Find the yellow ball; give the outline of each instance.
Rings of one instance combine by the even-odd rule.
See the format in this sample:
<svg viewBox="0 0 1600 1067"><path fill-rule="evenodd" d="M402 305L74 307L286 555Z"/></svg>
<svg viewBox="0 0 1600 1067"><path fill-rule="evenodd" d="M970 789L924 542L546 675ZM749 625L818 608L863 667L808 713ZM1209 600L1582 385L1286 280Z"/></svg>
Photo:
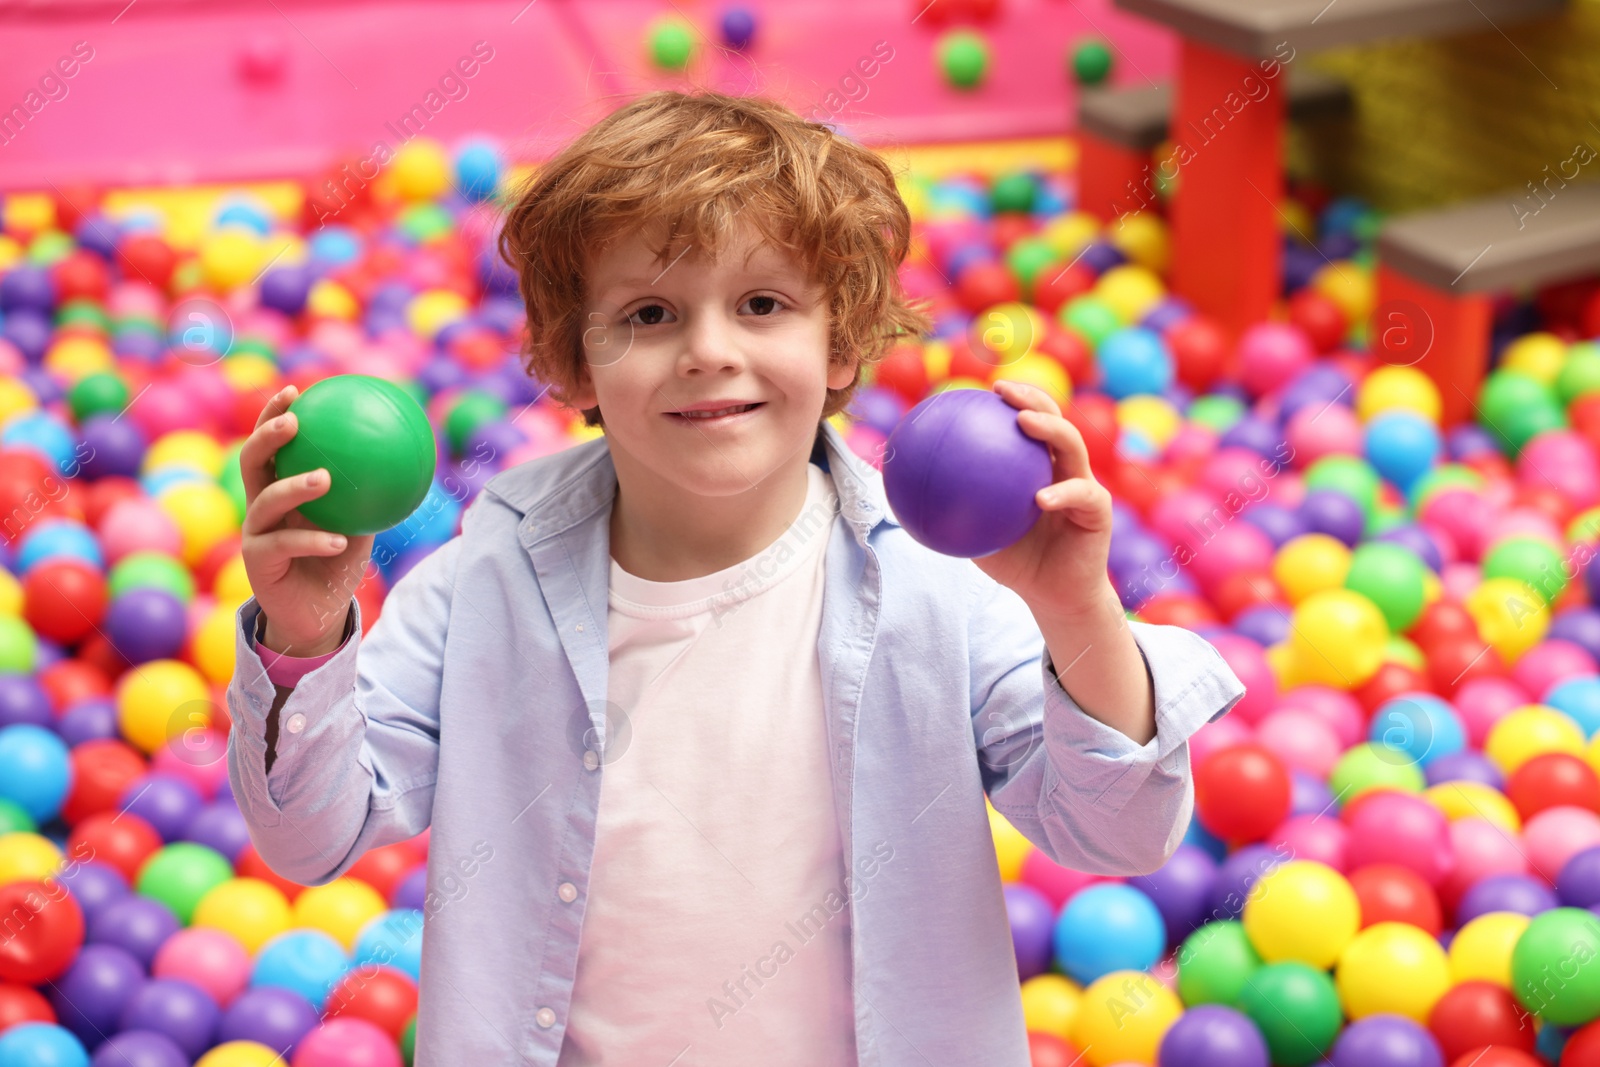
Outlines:
<svg viewBox="0 0 1600 1067"><path fill-rule="evenodd" d="M1169 263L1170 243L1166 224L1157 214L1142 211L1125 216L1109 228L1107 236L1110 243L1137 265L1153 272L1164 273Z"/></svg>
<svg viewBox="0 0 1600 1067"><path fill-rule="evenodd" d="M237 532L240 526L232 498L219 485L209 482L180 482L166 489L157 498L157 505L170 516L180 531L183 560L192 567L198 564L213 545Z"/></svg>
<svg viewBox="0 0 1600 1067"><path fill-rule="evenodd" d="M56 228L57 214L54 201L49 195L20 193L8 196L0 204L0 217L3 217L4 229L9 233L22 238Z"/></svg>
<svg viewBox="0 0 1600 1067"><path fill-rule="evenodd" d="M156 439L146 452L141 465L141 474L147 474L171 466L181 466L196 470L214 480L221 475L225 454L224 446L210 434L194 430L178 430L166 434Z"/></svg>
<svg viewBox="0 0 1600 1067"><path fill-rule="evenodd" d="M266 263L263 246L257 234L248 228L236 226L225 226L206 237L201 243L199 257L201 274L206 284L225 293L252 281Z"/></svg>
<svg viewBox="0 0 1600 1067"><path fill-rule="evenodd" d="M1108 270L1095 285L1093 295L1112 308L1126 325L1136 323L1167 295L1165 287L1157 275L1147 268L1136 265L1122 265Z"/></svg>
<svg viewBox="0 0 1600 1067"><path fill-rule="evenodd" d="M325 932L341 943L347 951L352 951L362 929L367 923L387 910L387 905L382 896L369 884L356 878L342 877L323 885L308 887L296 897L292 908L293 922L296 927L311 927Z"/></svg>
<svg viewBox="0 0 1600 1067"><path fill-rule="evenodd" d="M948 376L952 354L949 346L945 341L932 340L923 345L922 354L925 371L930 382L938 382Z"/></svg>
<svg viewBox="0 0 1600 1067"><path fill-rule="evenodd" d="M437 199L449 191L451 167L450 158L440 143L432 139L419 137L404 144L396 153L391 165L395 191L403 199L409 201L421 201Z"/></svg>
<svg viewBox="0 0 1600 1067"><path fill-rule="evenodd" d="M970 339L974 354L996 368L995 376L1006 377L1011 364L1033 350L1044 337L1047 326L1043 316L1033 308L1017 302L996 304L975 316L969 329Z"/></svg>
<svg viewBox="0 0 1600 1067"><path fill-rule="evenodd" d="M1001 369L995 377L1034 386L1049 395L1064 412L1067 408L1072 395L1070 379L1064 368L1052 358L1038 353L1032 353L1024 356L1016 362Z"/></svg>
<svg viewBox="0 0 1600 1067"><path fill-rule="evenodd" d="M170 739L195 726L208 724L212 717L211 692L200 674L187 664L177 660L168 659L147 662L125 673L115 689L120 731L124 739L145 753L153 753Z"/></svg>
<svg viewBox="0 0 1600 1067"><path fill-rule="evenodd" d="M195 1063L194 1067L283 1067L285 1062L281 1054L269 1047L252 1041L236 1040L217 1045L208 1051Z"/></svg>
<svg viewBox="0 0 1600 1067"><path fill-rule="evenodd" d="M0 568L0 616L17 618L21 616L25 599L20 581L7 570Z"/></svg>
<svg viewBox="0 0 1600 1067"><path fill-rule="evenodd" d="M1049 1034L1070 1042L1073 1024L1077 1016L1083 993L1082 987L1060 974L1049 973L1036 976L1023 983L1021 989L1025 1026L1028 1031Z"/></svg>
<svg viewBox="0 0 1600 1067"><path fill-rule="evenodd" d="M232 611L251 597L253 593L241 554L236 554L218 570L211 593L219 606L229 606Z"/></svg>
<svg viewBox="0 0 1600 1067"><path fill-rule="evenodd" d="M1265 649L1265 656L1280 691L1285 691L1310 682L1308 677L1303 676L1290 643L1285 639Z"/></svg>
<svg viewBox="0 0 1600 1067"><path fill-rule="evenodd" d="M233 936L252 957L273 937L291 928L292 916L289 900L279 888L267 881L250 877L239 877L220 884L205 893L197 903L191 921L192 926L213 928Z"/></svg>
<svg viewBox="0 0 1600 1067"><path fill-rule="evenodd" d="M0 270L6 270L11 268L24 257L25 249L15 238L6 235L0 235Z"/></svg>
<svg viewBox="0 0 1600 1067"><path fill-rule="evenodd" d="M1401 410L1413 412L1437 424L1441 416L1442 402L1437 385L1424 373L1411 366L1380 366L1372 371L1362 380L1356 394L1356 407L1359 420L1366 422L1384 411Z"/></svg>
<svg viewBox="0 0 1600 1067"><path fill-rule="evenodd" d="M1280 865L1262 876L1244 904L1242 919L1245 931L1259 955L1267 962L1300 961L1320 970L1332 966L1360 929L1360 903L1348 880L1336 870L1318 862L1297 860Z"/></svg>
<svg viewBox="0 0 1600 1067"><path fill-rule="evenodd" d="M990 825L1002 882L1010 883L1018 880L1025 860L1035 847L1028 839L986 801Z"/></svg>
<svg viewBox="0 0 1600 1067"><path fill-rule="evenodd" d="M18 881L32 881L43 880L61 869L62 854L58 847L46 837L32 832L18 831L0 835L0 887Z"/></svg>
<svg viewBox="0 0 1600 1067"><path fill-rule="evenodd" d="M360 315L361 307L354 295L342 285L325 277L315 282L308 293L306 308L307 313L314 318L323 318L344 321L353 321Z"/></svg>
<svg viewBox="0 0 1600 1067"><path fill-rule="evenodd" d="M1354 689L1369 680L1381 667L1389 632L1383 615L1372 601L1359 593L1344 589L1331 589L1314 593L1295 607L1289 640L1300 670L1314 681L1344 689Z"/></svg>
<svg viewBox="0 0 1600 1067"><path fill-rule="evenodd" d="M75 384L90 373L114 370L115 362L109 347L99 338L80 335L69 335L55 342L46 352L43 363L45 368L64 378L69 384Z"/></svg>
<svg viewBox="0 0 1600 1067"><path fill-rule="evenodd" d="M1558 337L1546 332L1533 332L1520 337L1507 346L1501 358L1500 369L1514 370L1534 378L1549 386L1553 386L1566 360L1568 345Z"/></svg>
<svg viewBox="0 0 1600 1067"><path fill-rule="evenodd" d="M1093 982L1083 993L1074 1023L1071 1042L1083 1051L1085 1062L1096 1067L1110 1067L1127 1063L1153 1064L1163 1036L1183 1012L1182 1003L1174 992L1146 972L1126 970L1110 973Z"/></svg>
<svg viewBox="0 0 1600 1067"><path fill-rule="evenodd" d="M1101 234L1101 224L1099 218L1084 212L1074 212L1053 221L1046 226L1040 235L1044 241L1064 257L1071 258Z"/></svg>
<svg viewBox="0 0 1600 1067"><path fill-rule="evenodd" d="M1508 777L1530 759L1542 754L1560 752L1584 757L1586 748L1584 735L1578 724L1564 713L1543 705L1526 705L1507 714L1494 724L1485 741L1484 752Z"/></svg>
<svg viewBox="0 0 1600 1067"><path fill-rule="evenodd" d="M1176 408L1165 398L1152 394L1136 394L1116 402L1116 416L1119 427L1138 433L1158 448L1165 448L1181 428L1182 418Z"/></svg>
<svg viewBox="0 0 1600 1067"><path fill-rule="evenodd" d="M1511 959L1516 943L1531 922L1530 916L1508 912L1493 912L1475 918L1460 929L1452 941L1448 956L1452 980L1456 983L1478 980L1493 982L1509 990L1512 984Z"/></svg>
<svg viewBox="0 0 1600 1067"><path fill-rule="evenodd" d="M446 326L460 320L468 313L469 305L461 294L448 290L431 290L419 294L411 300L406 312L408 323L417 334L431 339Z"/></svg>
<svg viewBox="0 0 1600 1067"><path fill-rule="evenodd" d="M1325 533L1309 533L1294 537L1284 543L1275 555L1272 566L1272 574L1291 605L1296 605L1315 593L1342 588L1351 564L1351 552L1343 542Z"/></svg>
<svg viewBox="0 0 1600 1067"><path fill-rule="evenodd" d="M1425 790L1423 796L1452 822L1464 818L1479 818L1509 834L1521 833L1521 818L1515 807L1503 792L1483 783L1467 780L1458 780L1438 784Z"/></svg>
<svg viewBox="0 0 1600 1067"><path fill-rule="evenodd" d="M1335 972L1335 984L1347 1016L1354 1021L1382 1012L1401 1015L1425 1026L1430 1011L1451 985L1450 964L1438 940L1415 926L1400 922L1379 922L1360 931L1340 957Z"/></svg>
<svg viewBox="0 0 1600 1067"><path fill-rule="evenodd" d="M1509 577L1496 577L1484 580L1468 594L1464 607L1476 622L1480 637L1500 654L1507 664L1514 664L1523 654L1542 640L1550 625L1550 612L1542 596L1524 581Z"/></svg>
<svg viewBox="0 0 1600 1067"><path fill-rule="evenodd" d="M38 408L37 398L31 389L18 378L8 376L0 379L0 427L17 416L30 412Z"/></svg>
<svg viewBox="0 0 1600 1067"><path fill-rule="evenodd" d="M253 352L244 352L223 358L219 366L223 379L237 392L247 392L257 390L266 390L278 380L278 369L271 359Z"/></svg>
<svg viewBox="0 0 1600 1067"><path fill-rule="evenodd" d="M1325 265L1317 271L1312 280L1312 287L1337 304L1344 313L1347 323L1365 322L1371 314L1374 296L1374 287L1371 273L1349 260L1341 260Z"/></svg>
<svg viewBox="0 0 1600 1067"><path fill-rule="evenodd" d="M1304 247L1317 231L1316 220L1307 206L1297 200L1288 200L1280 204L1279 209L1282 221L1281 232L1294 238Z"/></svg>
<svg viewBox="0 0 1600 1067"><path fill-rule="evenodd" d="M192 636L190 646L191 655L206 679L214 684L226 685L232 677L236 661L235 633L237 604L226 606L220 604L207 614Z"/></svg>

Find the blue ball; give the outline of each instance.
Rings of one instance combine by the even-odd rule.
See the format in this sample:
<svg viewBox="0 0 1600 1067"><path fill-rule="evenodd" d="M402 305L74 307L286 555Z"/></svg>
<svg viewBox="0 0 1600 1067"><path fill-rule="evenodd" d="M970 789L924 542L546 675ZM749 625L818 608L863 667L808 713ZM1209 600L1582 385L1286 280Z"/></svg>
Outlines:
<svg viewBox="0 0 1600 1067"><path fill-rule="evenodd" d="M67 1030L54 1024L28 1022L13 1026L0 1033L0 1065L7 1067L89 1067L89 1056L80 1040Z"/></svg>
<svg viewBox="0 0 1600 1067"><path fill-rule="evenodd" d="M1582 676L1563 681L1552 687L1543 697L1542 703L1566 714L1579 724L1587 738L1592 738L1600 727L1600 679L1593 676Z"/></svg>
<svg viewBox="0 0 1600 1067"><path fill-rule="evenodd" d="M503 160L498 147L491 141L479 138L471 140L463 144L457 152L455 162L457 182L461 192L467 199L477 202L487 201L493 197L499 185L503 170Z"/></svg>
<svg viewBox="0 0 1600 1067"><path fill-rule="evenodd" d="M1183 842L1200 848L1219 863L1227 857L1227 847L1225 843L1203 827L1196 817L1191 816L1190 822L1185 834Z"/></svg>
<svg viewBox="0 0 1600 1067"><path fill-rule="evenodd" d="M1103 391L1118 400L1137 394L1160 394L1172 383L1174 371L1173 359L1165 343L1157 333L1141 327L1133 327L1116 332L1103 342L1095 358L1101 372Z"/></svg>
<svg viewBox="0 0 1600 1067"><path fill-rule="evenodd" d="M0 729L0 796L18 804L37 822L46 822L57 814L70 788L73 777L69 752L64 742L51 730L33 724L19 724Z"/></svg>
<svg viewBox="0 0 1600 1067"><path fill-rule="evenodd" d="M13 418L0 433L0 443L7 447L31 449L41 454L65 477L75 477L79 472L80 464L76 451L76 439L72 431L51 415L41 411L35 411Z"/></svg>
<svg viewBox="0 0 1600 1067"><path fill-rule="evenodd" d="M364 926L357 940L353 961L356 967L372 964L392 966L408 974L415 980L420 980L423 913L415 908L396 908L372 920Z"/></svg>
<svg viewBox="0 0 1600 1067"><path fill-rule="evenodd" d="M300 995L314 1006L321 1006L341 977L349 970L350 961L342 947L330 936L318 930L291 930L274 937L262 946L256 958L250 981L251 987L270 986L284 988Z"/></svg>
<svg viewBox="0 0 1600 1067"><path fill-rule="evenodd" d="M1367 423L1364 432L1364 451L1367 459L1378 473L1402 491L1408 492L1417 479L1433 467L1441 455L1442 443L1439 431L1431 422L1414 413L1406 411L1390 411L1379 414Z"/></svg>
<svg viewBox="0 0 1600 1067"><path fill-rule="evenodd" d="M326 269L344 265L353 261L361 255L363 246L360 237L346 226L330 225L319 229L309 238L309 256L314 265Z"/></svg>
<svg viewBox="0 0 1600 1067"><path fill-rule="evenodd" d="M1369 740L1380 746L1380 756L1391 756L1394 762L1413 764L1425 767L1437 759L1463 751L1466 743L1465 731L1454 709L1445 701L1429 693L1411 692L1397 695L1379 706L1372 717L1369 729Z"/></svg>
<svg viewBox="0 0 1600 1067"><path fill-rule="evenodd" d="M221 208L214 221L214 226L219 228L228 225L242 226L251 230L260 236L267 236L272 231L273 221L270 212L254 199L232 199Z"/></svg>
<svg viewBox="0 0 1600 1067"><path fill-rule="evenodd" d="M51 519L40 522L22 538L15 563L15 569L19 575L26 574L35 565L46 560L65 557L81 560L98 569L104 568L103 552L94 534L83 524L67 519Z"/></svg>
<svg viewBox="0 0 1600 1067"><path fill-rule="evenodd" d="M1083 889L1069 900L1058 918L1054 934L1057 961L1070 978L1086 985L1110 972L1127 969L1144 971L1156 963L1165 947L1167 936L1164 922L1155 904L1142 892L1125 884L1103 883Z"/></svg>

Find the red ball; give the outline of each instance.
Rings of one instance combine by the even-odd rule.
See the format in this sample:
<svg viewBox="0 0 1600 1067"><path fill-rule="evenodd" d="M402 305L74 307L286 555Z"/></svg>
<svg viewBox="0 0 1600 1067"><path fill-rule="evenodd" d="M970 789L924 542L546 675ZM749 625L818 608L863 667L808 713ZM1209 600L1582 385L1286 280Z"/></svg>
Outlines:
<svg viewBox="0 0 1600 1067"><path fill-rule="evenodd" d="M194 578L198 588L211 593L221 569L241 552L242 536L236 533L222 538L208 550L193 570Z"/></svg>
<svg viewBox="0 0 1600 1067"><path fill-rule="evenodd" d="M145 757L123 741L115 739L92 739L83 742L72 749L69 757L72 768L72 784L62 808L62 818L70 825L75 825L90 816L115 810L119 799L132 784L149 772Z"/></svg>
<svg viewBox="0 0 1600 1067"><path fill-rule="evenodd" d="M1467 1052L1451 1063L1449 1067L1546 1067L1543 1060L1532 1054L1508 1046L1492 1046Z"/></svg>
<svg viewBox="0 0 1600 1067"><path fill-rule="evenodd" d="M974 315L997 304L1019 301L1022 295L1020 285L1007 267L998 261L980 260L962 268L955 281L955 299L964 310Z"/></svg>
<svg viewBox="0 0 1600 1067"><path fill-rule="evenodd" d="M1053 1035L1039 1032L1028 1032L1028 1038L1030 1061L1030 1067L1073 1067L1081 1061L1082 1055L1066 1042Z"/></svg>
<svg viewBox="0 0 1600 1067"><path fill-rule="evenodd" d="M1119 465L1115 450L1119 432L1115 403L1110 398L1098 393L1074 394L1063 415L1080 433L1085 443L1091 469L1098 480L1106 482Z"/></svg>
<svg viewBox="0 0 1600 1067"><path fill-rule="evenodd" d="M1571 805L1600 813L1600 778L1585 761L1567 753L1546 753L1528 760L1510 776L1505 792L1524 820L1530 819L1536 814L1554 806Z"/></svg>
<svg viewBox="0 0 1600 1067"><path fill-rule="evenodd" d="M418 861L411 847L403 843L396 843L367 851L346 873L369 884L386 900L390 899L400 882L418 866Z"/></svg>
<svg viewBox="0 0 1600 1067"><path fill-rule="evenodd" d="M1038 224L1029 214L1018 212L1000 212L993 216L990 235L993 242L999 248L1008 248L1017 241L1030 236L1038 231Z"/></svg>
<svg viewBox="0 0 1600 1067"><path fill-rule="evenodd" d="M306 887L285 878L273 871L259 855L253 844L247 843L241 851L235 865L238 876L255 878L269 883L277 887L292 902Z"/></svg>
<svg viewBox="0 0 1600 1067"><path fill-rule="evenodd" d="M1479 639L1438 645L1426 650L1433 691L1448 699L1453 697L1458 689L1476 678L1505 677L1507 672L1501 656L1494 648L1487 646Z"/></svg>
<svg viewBox="0 0 1600 1067"><path fill-rule="evenodd" d="M1410 869L1393 864L1370 864L1354 871L1349 879L1360 903L1362 928L1386 921L1404 922L1422 929L1436 938L1443 928L1443 913L1437 894L1427 882Z"/></svg>
<svg viewBox="0 0 1600 1067"><path fill-rule="evenodd" d="M105 298L109 290L110 275L106 262L94 253L80 249L69 254L54 265L51 271L60 302L84 298L100 301Z"/></svg>
<svg viewBox="0 0 1600 1067"><path fill-rule="evenodd" d="M57 714L83 700L110 695L112 687L107 675L93 665L72 659L62 659L44 669L38 676L39 683L49 696Z"/></svg>
<svg viewBox="0 0 1600 1067"><path fill-rule="evenodd" d="M393 967L368 964L351 969L335 986L324 1004L324 1021L343 1014L367 1020L398 1040L418 1005L418 989L409 976Z"/></svg>
<svg viewBox="0 0 1600 1067"><path fill-rule="evenodd" d="M1386 661L1368 681L1352 692L1370 719L1376 709L1394 697L1410 692L1430 692L1432 688L1429 676L1409 665L1394 661Z"/></svg>
<svg viewBox="0 0 1600 1067"><path fill-rule="evenodd" d="M1559 1063L1561 1067L1595 1067L1600 1064L1600 1023L1591 1022L1570 1034L1564 1045Z"/></svg>
<svg viewBox="0 0 1600 1067"><path fill-rule="evenodd" d="M1501 1046L1532 1053L1535 1047L1534 1023L1509 990L1493 982L1476 980L1460 983L1449 990L1435 1004L1428 1018L1428 1028L1438 1042L1445 1059L1452 1062L1486 1046Z"/></svg>
<svg viewBox="0 0 1600 1067"><path fill-rule="evenodd" d="M1210 753L1194 772L1195 811L1203 827L1227 843L1241 843L1259 840L1283 822L1288 815L1291 803L1291 784L1288 772L1275 754L1257 744L1241 744Z"/></svg>
<svg viewBox="0 0 1600 1067"><path fill-rule="evenodd" d="M1081 387L1089 382L1093 375L1092 357L1085 342L1076 334L1051 322L1046 327L1045 335L1036 345L1035 350L1052 358L1066 371L1070 383L1076 387Z"/></svg>
<svg viewBox="0 0 1600 1067"><path fill-rule="evenodd" d="M971 344L965 335L951 338L949 342L950 356L948 374L950 378L970 378L987 383L1000 367L999 357L985 348Z"/></svg>
<svg viewBox="0 0 1600 1067"><path fill-rule="evenodd" d="M1289 322L1303 331L1318 353L1326 353L1338 347L1343 341L1348 328L1346 317L1339 305L1318 291L1307 288L1297 292L1288 301Z"/></svg>
<svg viewBox="0 0 1600 1067"><path fill-rule="evenodd" d="M116 258L125 279L144 280L156 288L165 290L169 283L177 263L177 255L161 237L147 233L133 234L122 241L117 251Z"/></svg>
<svg viewBox="0 0 1600 1067"><path fill-rule="evenodd" d="M75 826L68 840L73 854L86 856L89 860L106 864L116 869L132 884L136 881L139 869L148 857L164 845L159 833L144 819L126 811L116 812L102 812L89 816Z"/></svg>
<svg viewBox="0 0 1600 1067"><path fill-rule="evenodd" d="M1036 275L1032 295L1033 304L1044 313L1055 316L1060 307L1072 299L1090 292L1097 282L1097 276L1092 269L1081 263L1064 260L1047 266Z"/></svg>
<svg viewBox="0 0 1600 1067"><path fill-rule="evenodd" d="M1217 625L1219 621L1211 607L1202 600L1190 594L1168 592L1154 595L1138 609L1140 618L1155 625L1175 625L1190 629Z"/></svg>
<svg viewBox="0 0 1600 1067"><path fill-rule="evenodd" d="M85 926L82 910L67 888L58 882L26 880L0 885L0 915L6 916L6 936L0 939L0 980L34 985L54 979L65 972L84 942Z"/></svg>
<svg viewBox="0 0 1600 1067"><path fill-rule="evenodd" d="M1281 589L1269 571L1237 572L1224 579L1212 593L1211 599L1223 618L1230 621L1239 615L1255 607L1266 604L1282 605L1285 599Z"/></svg>
<svg viewBox="0 0 1600 1067"><path fill-rule="evenodd" d="M1526 508L1543 514L1559 528L1564 528L1576 512L1572 502L1550 484L1530 484L1519 487L1509 509Z"/></svg>
<svg viewBox="0 0 1600 1067"><path fill-rule="evenodd" d="M52 1007L46 998L27 985L7 983L0 983L0 1033L11 1027L28 1022L57 1023L58 1019Z"/></svg>
<svg viewBox="0 0 1600 1067"><path fill-rule="evenodd" d="M910 405L917 404L926 394L930 383L921 349L915 346L902 344L894 347L873 368L871 380L875 385L893 391Z"/></svg>
<svg viewBox="0 0 1600 1067"><path fill-rule="evenodd" d="M1446 598L1441 598L1429 604L1419 615L1407 633L1410 639L1426 653L1438 645L1466 640L1479 640L1476 623L1463 605L1457 601Z"/></svg>
<svg viewBox="0 0 1600 1067"><path fill-rule="evenodd" d="M140 483L132 477L114 475L101 478L89 483L87 487L84 509L86 522L98 532L105 515L115 504L128 499L143 499L146 495Z"/></svg>
<svg viewBox="0 0 1600 1067"><path fill-rule="evenodd" d="M74 645L95 630L104 617L108 603L107 584L99 569L81 560L69 558L58 558L41 562L29 570L22 582L24 598L24 618L36 632L59 644Z"/></svg>

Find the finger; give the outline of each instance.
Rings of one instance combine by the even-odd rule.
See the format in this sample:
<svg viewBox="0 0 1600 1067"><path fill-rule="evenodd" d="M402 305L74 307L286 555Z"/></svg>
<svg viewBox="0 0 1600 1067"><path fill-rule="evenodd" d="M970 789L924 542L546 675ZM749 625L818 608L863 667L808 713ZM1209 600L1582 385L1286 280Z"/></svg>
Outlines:
<svg viewBox="0 0 1600 1067"><path fill-rule="evenodd" d="M1072 478L1054 484L1039 491L1035 500L1043 511L1062 511L1075 521L1098 529L1103 524L1109 522L1111 511L1111 499L1109 491L1097 482L1084 478Z"/></svg>
<svg viewBox="0 0 1600 1067"><path fill-rule="evenodd" d="M242 478L246 495L247 507L276 479L275 460L276 452L296 435L298 424L297 416L291 412L285 412L262 424L249 435L241 449L239 458Z"/></svg>
<svg viewBox="0 0 1600 1067"><path fill-rule="evenodd" d="M993 384L996 392L1015 407L1024 410L1035 410L1058 416L1062 413L1060 407L1052 397L1042 389L1032 385L998 378Z"/></svg>
<svg viewBox="0 0 1600 1067"><path fill-rule="evenodd" d="M287 515L301 504L325 494L331 482L325 468L318 468L309 472L273 482L264 489L248 507L242 529L245 534L262 535L282 525Z"/></svg>
<svg viewBox="0 0 1600 1067"><path fill-rule="evenodd" d="M266 570L276 563L281 564L296 558L309 556L322 557L335 556L344 551L348 543L344 536L321 530L285 528L252 538L251 551L257 562Z"/></svg>
<svg viewBox="0 0 1600 1067"><path fill-rule="evenodd" d="M1053 456L1053 476L1057 482L1075 478L1093 478L1086 444L1079 429L1071 422L1058 414L1054 415L1034 409L1020 411L1018 417L1019 426L1029 435L1049 445Z"/></svg>
<svg viewBox="0 0 1600 1067"><path fill-rule="evenodd" d="M258 429L262 424L283 413L298 395L298 388L292 384L284 387L268 399L259 415L255 425Z"/></svg>

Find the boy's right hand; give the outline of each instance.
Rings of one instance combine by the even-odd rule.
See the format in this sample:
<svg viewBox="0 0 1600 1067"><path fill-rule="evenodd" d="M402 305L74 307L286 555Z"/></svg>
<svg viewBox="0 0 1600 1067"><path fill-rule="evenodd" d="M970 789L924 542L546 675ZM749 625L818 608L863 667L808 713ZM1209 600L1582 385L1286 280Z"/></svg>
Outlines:
<svg viewBox="0 0 1600 1067"><path fill-rule="evenodd" d="M319 529L296 510L298 506L327 492L330 473L323 467L292 478L276 480L275 454L297 432L297 418L286 410L299 393L293 384L279 391L263 407L255 427L240 450L240 463L248 509L243 523L241 552L251 587L267 621L261 644L274 652L307 658L333 651L341 642L350 602L366 568L374 540L373 535L346 537Z"/></svg>

